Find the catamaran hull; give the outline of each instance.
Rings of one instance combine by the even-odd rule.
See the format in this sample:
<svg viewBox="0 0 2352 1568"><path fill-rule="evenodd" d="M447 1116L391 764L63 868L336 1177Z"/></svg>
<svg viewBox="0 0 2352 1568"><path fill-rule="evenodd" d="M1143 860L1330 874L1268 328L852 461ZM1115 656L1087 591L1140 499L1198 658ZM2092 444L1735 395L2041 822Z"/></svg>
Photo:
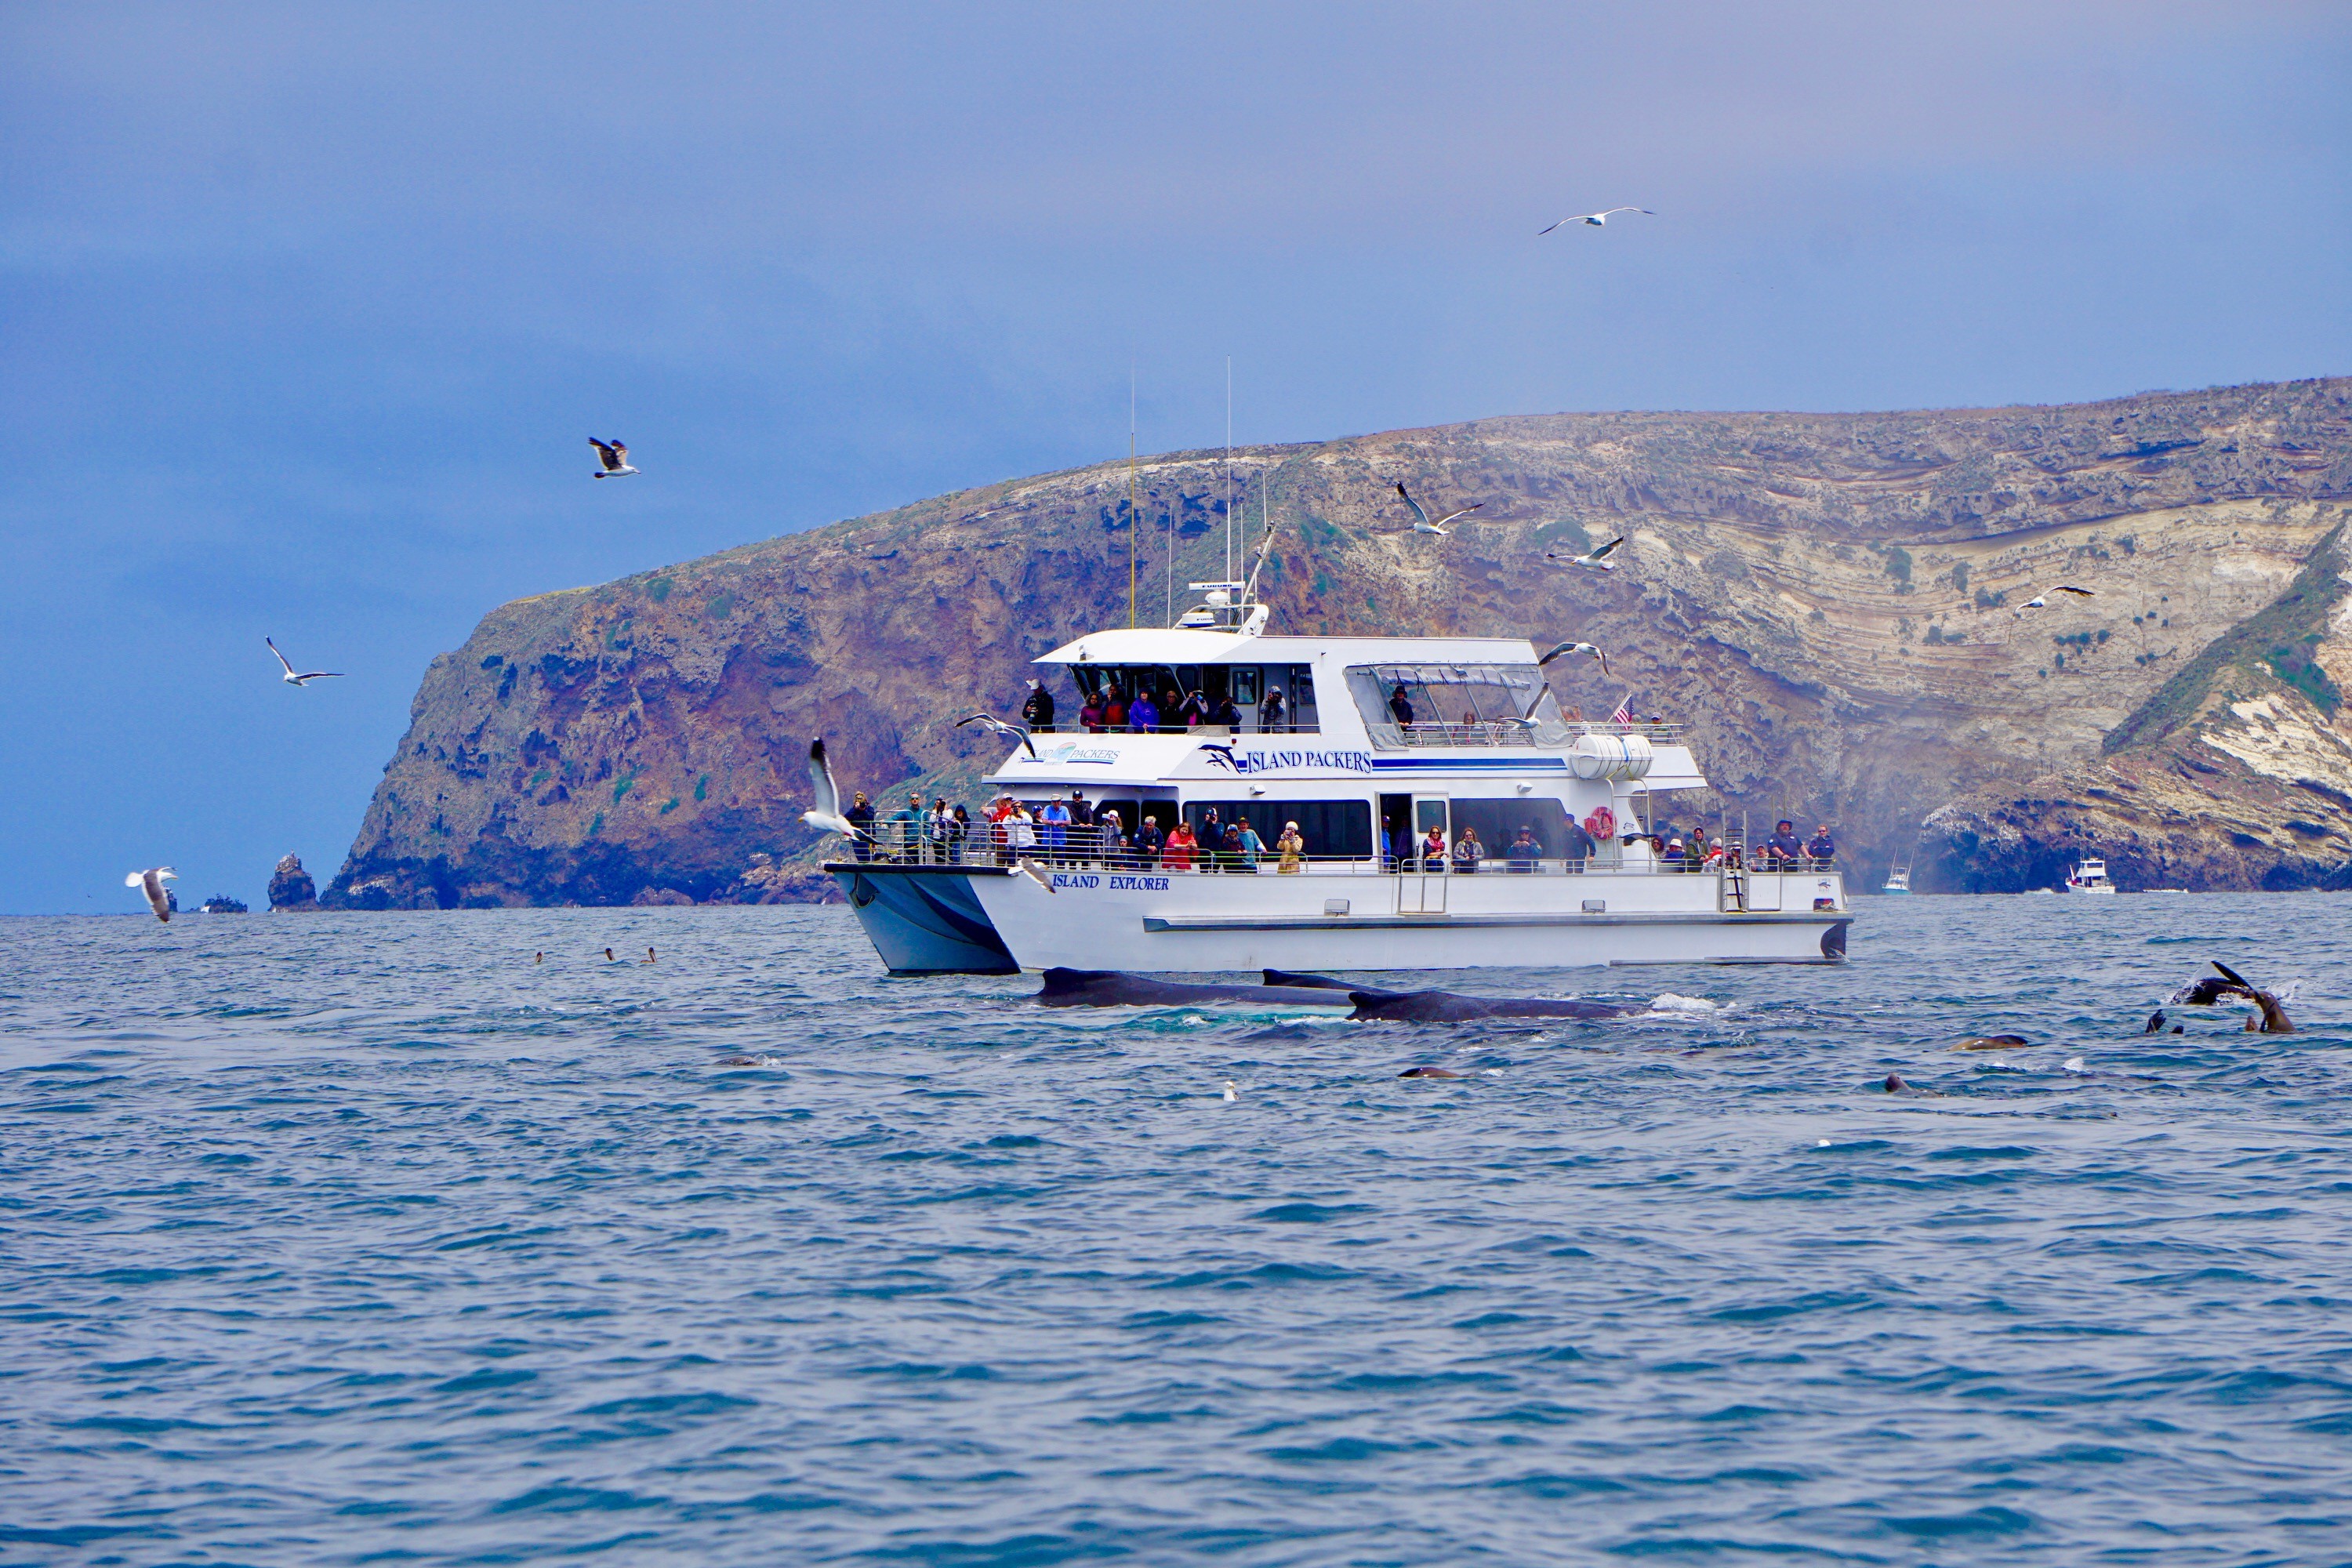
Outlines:
<svg viewBox="0 0 2352 1568"><path fill-rule="evenodd" d="M1844 959L1849 916L1836 873L1753 874L1730 891L1716 875L1596 875L1579 877L1331 875L1167 875L1076 869L1054 873L1052 893L1027 878L988 868L858 867L828 866L893 973L997 973L1061 967L1167 973L1221 973L1266 968L1393 972L1492 967L1530 968L1706 963L1834 963Z"/></svg>

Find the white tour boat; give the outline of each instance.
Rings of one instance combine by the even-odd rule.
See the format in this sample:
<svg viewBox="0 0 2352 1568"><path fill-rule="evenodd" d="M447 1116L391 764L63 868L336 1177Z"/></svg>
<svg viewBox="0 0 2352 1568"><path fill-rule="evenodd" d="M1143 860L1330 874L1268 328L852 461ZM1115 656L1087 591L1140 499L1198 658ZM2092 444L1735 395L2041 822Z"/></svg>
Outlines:
<svg viewBox="0 0 2352 1568"><path fill-rule="evenodd" d="M2063 884L2063 890L2070 893L2081 893L2112 895L2118 891L2109 878L2103 858L2086 858L2076 864Z"/></svg>
<svg viewBox="0 0 2352 1568"><path fill-rule="evenodd" d="M992 802L1009 795L1035 815L1078 795L1084 815L1114 812L1128 836L1149 816L1162 833L1244 820L1264 848L1250 856L1164 855L1156 861L1106 845L1081 824L1005 829L978 818L969 839L942 843L882 824L877 842L827 866L892 973L1007 973L1055 966L1173 973L1281 969L1378 971L1721 962L1828 963L1843 958L1851 918L1841 874L1832 862L1738 856L1685 868L1653 850L1661 795L1706 787L1677 723L1581 721L1563 714L1532 643L1519 638L1272 637L1244 584L1215 584L1177 626L1093 632L1037 659L1061 722L1020 742L986 782ZM1070 721L1087 698L1172 690L1202 697L1241 722L1140 732L1091 732ZM1478 858L1457 854L1466 837L1484 848ZM1447 853L1424 853L1433 829Z"/></svg>

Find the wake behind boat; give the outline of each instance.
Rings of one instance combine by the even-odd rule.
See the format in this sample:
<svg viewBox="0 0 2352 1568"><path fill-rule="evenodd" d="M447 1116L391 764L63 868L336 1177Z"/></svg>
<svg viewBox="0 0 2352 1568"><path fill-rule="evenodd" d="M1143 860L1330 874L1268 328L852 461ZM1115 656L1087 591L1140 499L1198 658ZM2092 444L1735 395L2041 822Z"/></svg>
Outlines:
<svg viewBox="0 0 2352 1568"><path fill-rule="evenodd" d="M877 824L875 842L826 865L893 973L1005 973L1049 968L1186 973L1283 969L1381 971L1720 962L1826 963L1843 958L1851 915L1834 859L1724 846L1664 855L1658 797L1706 787L1679 724L1567 717L1547 683L1535 645L1523 639L1265 636L1267 613L1222 583L1175 627L1096 631L1037 659L1055 712L1085 711L1087 727L1022 736L986 784L1024 811L950 847L927 836L920 823ZM1151 699L1181 692L1224 722L1186 722Z"/></svg>

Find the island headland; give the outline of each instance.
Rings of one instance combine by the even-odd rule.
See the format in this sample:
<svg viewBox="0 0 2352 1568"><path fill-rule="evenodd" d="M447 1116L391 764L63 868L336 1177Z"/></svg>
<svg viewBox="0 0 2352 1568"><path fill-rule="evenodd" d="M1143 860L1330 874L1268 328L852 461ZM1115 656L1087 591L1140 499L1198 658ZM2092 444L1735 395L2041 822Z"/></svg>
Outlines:
<svg viewBox="0 0 2352 1568"><path fill-rule="evenodd" d="M2339 710L2352 671L2352 377L2047 406L1877 414L1593 414L1511 417L1232 453L1251 539L1264 506L1278 534L1263 584L1279 630L1586 638L1609 651L1614 682L1586 660L1555 677L1563 700L1601 715L1620 700L1683 721L1717 790L1706 815L1832 824L1860 891L1905 857L1920 892L2048 887L2078 855L2099 853L2123 888L2284 889L2352 886L2352 724ZM348 858L320 900L340 909L765 901L825 898L803 761L809 736L824 735L842 782L887 803L910 790L971 799L1003 743L952 721L977 708L1011 715L1032 658L1091 629L1127 624L1131 527L1123 458L933 499L592 586L521 599L488 613L462 647L432 661ZM1224 454L1162 453L1138 464L1141 618L1162 623L1171 532L1176 587L1223 574ZM1444 540L1409 534L1395 482L1447 509L1485 502ZM1622 536L1615 573L1561 568L1546 551Z"/></svg>

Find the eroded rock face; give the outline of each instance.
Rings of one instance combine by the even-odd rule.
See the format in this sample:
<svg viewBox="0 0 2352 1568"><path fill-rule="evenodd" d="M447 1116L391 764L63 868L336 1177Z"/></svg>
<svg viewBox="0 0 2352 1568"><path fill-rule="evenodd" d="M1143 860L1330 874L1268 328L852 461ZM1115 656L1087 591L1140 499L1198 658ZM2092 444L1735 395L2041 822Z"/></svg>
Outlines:
<svg viewBox="0 0 2352 1568"><path fill-rule="evenodd" d="M278 863L268 889L269 907L274 911L299 912L317 910L320 907L313 879L305 870L298 856L289 853Z"/></svg>
<svg viewBox="0 0 2352 1568"><path fill-rule="evenodd" d="M2095 844L2127 885L2273 885L2333 877L2352 847L2330 673L2342 659L2339 578L2308 570L2352 497L2352 381L2337 379L2056 407L1877 415L1597 415L1514 418L1234 454L1237 492L1265 499L1279 537L1265 579L1277 632L1573 635L1608 648L1620 685L1585 660L1553 672L1562 701L1604 714L1630 687L1635 710L1685 720L1717 793L1672 804L1675 819L1827 822L1871 885L1935 813L1916 887L2047 885L2046 868ZM1124 461L968 491L622 580L505 605L426 671L404 736L327 902L368 908L631 901L645 894L742 902L822 895L803 763L808 737L824 734L845 787L968 799L1003 747L951 721L976 707L1010 713L1032 658L1090 629L1127 623L1130 540ZM1140 617L1162 625L1171 530L1176 584L1223 574L1222 455L1198 452L1141 465ZM1486 504L1445 541L1409 535L1391 488L1401 479L1433 505ZM1622 534L1615 574L1561 570L1545 552ZM2221 640L2297 595L2294 636L2273 659L2269 622L2242 647ZM2095 588L2089 600L2051 593L2061 581Z"/></svg>

